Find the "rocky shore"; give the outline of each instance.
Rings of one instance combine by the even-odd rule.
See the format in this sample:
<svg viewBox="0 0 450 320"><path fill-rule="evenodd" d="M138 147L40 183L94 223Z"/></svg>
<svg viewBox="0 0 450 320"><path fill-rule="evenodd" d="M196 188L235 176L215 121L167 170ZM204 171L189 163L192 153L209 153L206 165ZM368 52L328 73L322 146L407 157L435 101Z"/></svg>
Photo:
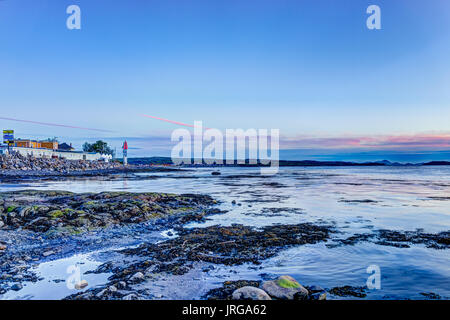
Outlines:
<svg viewBox="0 0 450 320"><path fill-rule="evenodd" d="M112 192L76 194L64 191L41 191L28 190L24 191L0 193L0 229L23 229L50 234L77 234L117 224L140 223L151 220L166 219L172 217L177 217L185 222L191 219L200 219L207 211L199 212L199 209L204 209L216 203L211 197L204 195L179 195L159 193L142 193Z"/></svg>
<svg viewBox="0 0 450 320"><path fill-rule="evenodd" d="M108 262L100 266L94 273L112 273L107 284L79 293L70 296L66 299L87 299L91 300L106 299L128 299L131 295L136 299L146 299L154 297L146 284L163 275L170 275L181 276L187 273L199 263L214 265L236 266L246 263L258 265L264 260L274 256L282 249L297 245L311 244L319 242L326 242L330 235L330 226L319 226L306 223L295 225L280 225L264 227L260 230L240 225L235 225L228 227L221 227L215 226L203 228L187 229L178 229L178 237L159 243L147 243L134 248L118 251L125 258ZM280 299L316 299L292 278L284 278L280 281L276 281L270 286L263 287L272 297ZM267 293L253 286L252 288L246 288L246 292L235 293L236 299L267 298ZM204 268L203 272L209 272L210 268ZM123 260L132 262L123 265Z"/></svg>
<svg viewBox="0 0 450 320"><path fill-rule="evenodd" d="M23 281L38 282L37 276L29 270L36 263L58 255L73 254L75 249L79 253L85 249L102 247L102 237L107 238L116 237L123 233L130 235L149 232L153 229L176 227L192 221L201 221L205 216L221 212L213 207L217 202L208 196L189 194L181 195L158 193L140 193L112 192L76 194L64 191L40 191L29 190L25 191L0 193L0 294L20 288ZM126 228L128 226L136 226L136 230ZM99 236L103 231L105 236Z"/></svg>
<svg viewBox="0 0 450 320"><path fill-rule="evenodd" d="M13 155L0 155L0 182L18 182L48 180L65 180L80 177L108 177L118 174L126 174L142 172L167 172L178 171L181 169L167 167L155 166L140 164L123 166L123 164L117 161L103 162L105 161L93 161L58 159L27 157L18 154Z"/></svg>
<svg viewBox="0 0 450 320"><path fill-rule="evenodd" d="M85 252L102 251L106 253L97 267L90 269L84 274L107 275L103 283L93 286L83 279L76 283L72 294L67 294L67 299L112 300L163 299L167 291L180 292L193 285L203 286L198 274L207 276L217 269L226 269L237 274L241 265L256 270L267 260L276 256L280 251L297 246L320 244L330 248L370 241L382 245L404 248L413 245L423 245L433 249L448 249L449 233L426 234L419 230L402 232L386 230L374 230L370 233L344 238L333 223L320 222L316 223L306 222L294 224L274 224L257 228L239 224L224 226L215 225L198 227L188 226L193 222L206 222L212 215L226 213L218 208L218 202L208 195L194 194L142 193L118 192L84 193L78 194L65 191L46 191L26 190L0 193L0 296L9 291L19 291L28 283L42 280L32 269L39 264L57 259L61 259ZM204 287L197 297L205 299L270 300L324 300L328 297L363 298L367 296L366 287L343 286L325 289L313 283L302 283L290 276L259 274L255 281L243 279L223 282L222 287ZM426 291L423 296L430 299L439 296ZM165 237L153 238L152 232L159 234L165 232ZM184 289L177 287L183 280L187 279ZM163 288L162 293L156 294L158 287ZM185 294L181 298L192 298Z"/></svg>
<svg viewBox="0 0 450 320"><path fill-rule="evenodd" d="M55 158L40 158L29 156L23 156L19 154L14 154L10 155L0 155L0 168L3 171L12 171L16 170L25 171L37 171L60 172L82 171L89 170L97 170L112 169L122 167L121 163L113 161L109 162L97 161L71 160Z"/></svg>

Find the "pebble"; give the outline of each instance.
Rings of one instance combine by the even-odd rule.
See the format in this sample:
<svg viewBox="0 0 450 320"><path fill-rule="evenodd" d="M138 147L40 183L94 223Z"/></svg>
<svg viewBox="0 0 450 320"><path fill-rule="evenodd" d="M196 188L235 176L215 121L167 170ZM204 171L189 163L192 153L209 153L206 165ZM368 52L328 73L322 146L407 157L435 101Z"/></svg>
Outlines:
<svg viewBox="0 0 450 320"><path fill-rule="evenodd" d="M310 295L310 299L313 300L326 300L327 295L326 291L321 291L323 292L317 292Z"/></svg>
<svg viewBox="0 0 450 320"><path fill-rule="evenodd" d="M145 277L143 273L142 272L138 272L136 273L132 276L131 276L129 280L132 282L139 282L143 280L144 280Z"/></svg>
<svg viewBox="0 0 450 320"><path fill-rule="evenodd" d="M42 254L44 257L47 257L54 254L56 252L49 250L51 251L47 251Z"/></svg>
<svg viewBox="0 0 450 320"><path fill-rule="evenodd" d="M118 289L114 286L113 285L111 286L107 289L111 292L117 292Z"/></svg>
<svg viewBox="0 0 450 320"><path fill-rule="evenodd" d="M129 294L123 297L122 299L125 300L140 300L140 298L137 294L133 293L132 293L130 294Z"/></svg>
<svg viewBox="0 0 450 320"><path fill-rule="evenodd" d="M79 283L75 284L75 289L80 290L88 286L88 282L85 280L81 280Z"/></svg>

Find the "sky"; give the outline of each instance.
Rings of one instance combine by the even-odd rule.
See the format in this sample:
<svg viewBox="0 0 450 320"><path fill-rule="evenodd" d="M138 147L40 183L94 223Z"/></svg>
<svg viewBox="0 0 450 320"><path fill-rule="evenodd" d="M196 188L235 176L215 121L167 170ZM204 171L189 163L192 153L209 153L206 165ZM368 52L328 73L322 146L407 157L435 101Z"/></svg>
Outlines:
<svg viewBox="0 0 450 320"><path fill-rule="evenodd" d="M450 2L441 0L369 0L139 0L0 0L0 128L15 130L16 137L42 139L56 136L61 142L71 142L78 148L86 141L105 140L119 150L124 139L129 140L129 156L170 156L170 135L179 125L143 116L148 115L189 124L199 120L208 128L280 129L281 158L289 159L346 160L359 161L388 159L396 161L450 160ZM66 8L74 3L81 8L81 30L68 30ZM368 30L366 8L373 3L381 8L381 30ZM21 123L10 119L28 120Z"/></svg>

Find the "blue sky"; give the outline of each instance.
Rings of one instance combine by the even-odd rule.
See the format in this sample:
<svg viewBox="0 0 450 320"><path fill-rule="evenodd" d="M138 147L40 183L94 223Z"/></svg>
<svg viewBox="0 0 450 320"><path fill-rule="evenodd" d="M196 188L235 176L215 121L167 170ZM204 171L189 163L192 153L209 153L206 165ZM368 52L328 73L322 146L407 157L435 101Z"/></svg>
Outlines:
<svg viewBox="0 0 450 320"><path fill-rule="evenodd" d="M217 128L279 128L282 136L282 148L289 149L285 156L299 158L328 157L342 159L342 154L357 160L361 152L379 158L394 153L411 154L411 161L418 152L442 154L449 147L450 86L450 2L439 0L424 1L402 0L378 1L346 0L264 1L223 0L187 1L157 0L153 1L59 0L0 0L0 117L14 118L109 130L114 132L98 132L0 120L2 129L16 129L16 136L39 138L56 136L80 146L85 140L106 139L118 148L124 137L129 139L136 155L169 155L167 140L176 125L139 116L145 114L190 123L201 119L205 126ZM66 8L72 4L80 5L82 16L82 30L68 30ZM382 30L368 30L366 9L371 3L381 7Z"/></svg>

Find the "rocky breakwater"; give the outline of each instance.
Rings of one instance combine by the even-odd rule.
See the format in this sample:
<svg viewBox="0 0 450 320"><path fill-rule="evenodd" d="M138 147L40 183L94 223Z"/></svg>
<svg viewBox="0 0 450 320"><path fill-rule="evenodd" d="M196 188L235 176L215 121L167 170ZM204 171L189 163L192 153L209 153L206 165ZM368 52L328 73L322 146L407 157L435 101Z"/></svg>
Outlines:
<svg viewBox="0 0 450 320"><path fill-rule="evenodd" d="M44 191L26 190L0 193L0 229L24 229L44 233L48 235L57 234L77 234L113 225L133 223L141 223L147 221L174 218L182 221L197 220L202 219L207 213L205 209L216 202L210 197L205 195L181 195L158 193L139 193L117 192L89 193L77 194L64 191Z"/></svg>
<svg viewBox="0 0 450 320"><path fill-rule="evenodd" d="M71 160L55 158L40 158L29 156L23 156L19 154L15 154L11 155L0 155L0 167L2 171L6 170L35 171L63 172L67 172L85 170L97 170L112 169L122 167L122 164L117 162L92 161L78 160Z"/></svg>

